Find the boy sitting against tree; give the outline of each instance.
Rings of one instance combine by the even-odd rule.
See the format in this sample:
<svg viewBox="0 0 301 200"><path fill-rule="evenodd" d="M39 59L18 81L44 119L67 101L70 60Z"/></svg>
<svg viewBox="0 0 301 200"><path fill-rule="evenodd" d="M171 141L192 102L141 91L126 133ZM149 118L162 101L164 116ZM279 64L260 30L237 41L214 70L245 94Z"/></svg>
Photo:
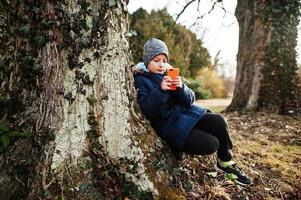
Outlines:
<svg viewBox="0 0 301 200"><path fill-rule="evenodd" d="M137 64L138 72L134 77L138 95L138 102L143 113L150 122L156 133L170 146L173 151L181 152L185 152L189 154L204 155L208 155L217 152L217 158L216 167L217 169L232 175L237 183L244 185L248 185L252 182L235 163L232 159L232 143L229 134L228 124L222 116L218 114L212 113L208 110L202 107L193 104L195 97L194 93L187 85L182 82L181 75L173 78L164 75L168 66L169 55L168 48L164 42L156 38L152 38L145 43L143 50L143 62ZM170 86L175 86L177 90L170 90Z"/></svg>

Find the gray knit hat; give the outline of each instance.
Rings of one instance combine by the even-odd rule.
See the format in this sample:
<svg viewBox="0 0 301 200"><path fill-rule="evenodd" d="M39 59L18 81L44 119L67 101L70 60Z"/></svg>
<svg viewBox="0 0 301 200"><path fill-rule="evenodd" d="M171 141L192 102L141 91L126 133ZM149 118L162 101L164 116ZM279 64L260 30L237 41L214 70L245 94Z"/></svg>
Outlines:
<svg viewBox="0 0 301 200"><path fill-rule="evenodd" d="M165 54L168 60L169 54L168 49L166 45L163 41L160 40L155 38L150 38L145 44L143 48L143 61L146 67L152 59L156 56L160 54Z"/></svg>

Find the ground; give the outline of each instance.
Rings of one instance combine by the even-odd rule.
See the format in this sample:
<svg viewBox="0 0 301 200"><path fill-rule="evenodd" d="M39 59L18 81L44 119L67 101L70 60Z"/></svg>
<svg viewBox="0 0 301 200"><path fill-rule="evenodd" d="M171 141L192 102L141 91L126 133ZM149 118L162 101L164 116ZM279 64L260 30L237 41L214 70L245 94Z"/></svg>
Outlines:
<svg viewBox="0 0 301 200"><path fill-rule="evenodd" d="M255 199L301 199L301 121L301 116L284 116L275 114L259 113L222 113L226 118L229 124L230 129L230 133L234 143L234 159L241 167L253 180L253 185L245 187L236 185L224 175L219 173L215 177L214 169L212 168L215 158L211 156L204 157L186 156L182 163L186 167L178 177L185 176L188 181L189 188L185 185L185 181L181 181L181 186L187 195L185 199ZM215 99L211 100L204 100L198 101L195 103L207 107L216 112L220 112L224 108L230 103L229 99Z"/></svg>
<svg viewBox="0 0 301 200"><path fill-rule="evenodd" d="M259 113L225 113L221 112L231 101L231 99L212 99L210 100L200 100L195 103L204 106L215 112L220 112L227 119L230 129L230 135L233 140L234 146L233 150L234 154L234 159L239 165L253 180L253 185L244 187L237 185L228 177L224 174L216 172L213 167L216 159L214 155L206 156L196 156L184 155L182 160L176 160L171 156L169 147L164 145L155 145L152 150L155 152L155 158L148 164L152 166L154 176L160 177L164 181L166 178L165 184L161 185L163 197L158 199L173 200L212 200L216 199L221 200L227 199L238 200L272 200L289 199L294 200L301 199L301 116L284 116L275 114ZM90 174L89 167L83 167L75 177L79 177L78 184L69 188L63 188L67 191L63 199L118 199L122 200L129 199L133 200L148 199L152 198L142 198L130 191L125 191L121 193L116 185L110 185L107 179L102 180L95 185L90 180L85 181L85 177ZM45 193L44 196L49 199L59 199L61 194L54 185L52 190L55 194ZM117 198L103 198L104 194L99 192L99 185L103 191L111 191Z"/></svg>
<svg viewBox="0 0 301 200"><path fill-rule="evenodd" d="M197 100L196 103L198 105L200 105L210 109L215 112L220 112L224 110L231 102L231 98L217 98L213 99L205 99Z"/></svg>

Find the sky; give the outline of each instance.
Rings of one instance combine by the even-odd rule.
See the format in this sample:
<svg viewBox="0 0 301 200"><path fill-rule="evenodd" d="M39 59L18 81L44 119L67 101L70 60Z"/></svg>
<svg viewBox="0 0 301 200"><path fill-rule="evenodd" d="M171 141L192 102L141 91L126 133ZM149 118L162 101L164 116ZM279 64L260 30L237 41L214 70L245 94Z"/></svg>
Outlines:
<svg viewBox="0 0 301 200"><path fill-rule="evenodd" d="M204 45L208 50L213 59L219 50L220 52L219 56L221 60L220 61L224 66L223 72L230 77L234 77L236 69L236 56L238 49L238 38L239 30L237 21L234 15L235 9L237 2L236 0L223 0L223 7L225 8L226 12L221 8L222 4L216 4L215 8L208 14L212 7L213 0L201 0L198 13L197 6L197 1L193 4L191 4L178 20L178 22L190 29L197 34L198 38L201 38L204 43ZM128 10L131 14L141 7L150 12L152 9L157 10L166 7L169 13L174 17L180 12L187 1L183 0L129 0ZM297 59L299 64L301 64L301 23L299 29L297 49L299 55ZM205 16L200 20L198 20L198 24L191 26L195 23L197 16Z"/></svg>

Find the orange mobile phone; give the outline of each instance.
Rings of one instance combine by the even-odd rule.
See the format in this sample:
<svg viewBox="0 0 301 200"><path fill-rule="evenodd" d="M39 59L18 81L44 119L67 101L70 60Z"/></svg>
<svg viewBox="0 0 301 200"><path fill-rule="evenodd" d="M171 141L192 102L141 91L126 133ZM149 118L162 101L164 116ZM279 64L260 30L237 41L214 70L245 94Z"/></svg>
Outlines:
<svg viewBox="0 0 301 200"><path fill-rule="evenodd" d="M179 76L180 70L179 68L172 68L168 70L167 75L168 76L172 78L172 79L178 76ZM171 85L170 88L170 90L176 90L177 88L175 86Z"/></svg>

